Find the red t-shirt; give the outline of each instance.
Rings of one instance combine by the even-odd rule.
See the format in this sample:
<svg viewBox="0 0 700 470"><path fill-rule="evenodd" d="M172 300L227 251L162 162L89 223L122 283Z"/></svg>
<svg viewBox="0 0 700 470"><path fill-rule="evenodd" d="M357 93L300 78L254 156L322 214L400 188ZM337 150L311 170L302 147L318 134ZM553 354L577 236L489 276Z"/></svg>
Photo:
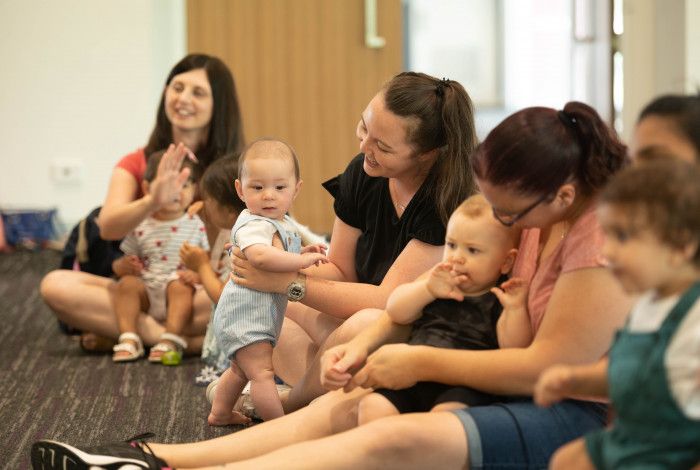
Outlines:
<svg viewBox="0 0 700 470"><path fill-rule="evenodd" d="M143 148L142 148L121 158L115 167L124 169L132 175L136 179L138 190L137 195L137 199L142 197L141 183L143 180L146 168L146 156Z"/></svg>

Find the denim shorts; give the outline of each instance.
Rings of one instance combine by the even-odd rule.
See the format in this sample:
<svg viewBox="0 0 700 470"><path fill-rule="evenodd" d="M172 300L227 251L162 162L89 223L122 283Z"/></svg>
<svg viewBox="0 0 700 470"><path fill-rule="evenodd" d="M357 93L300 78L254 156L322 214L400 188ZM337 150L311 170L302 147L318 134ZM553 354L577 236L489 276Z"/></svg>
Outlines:
<svg viewBox="0 0 700 470"><path fill-rule="evenodd" d="M557 448L589 432L604 427L607 414L605 405L587 401L567 400L547 408L536 406L531 399L521 399L487 406L467 408L454 411L464 427L468 441L469 468L490 470L503 469L513 470L547 468L549 460Z"/></svg>

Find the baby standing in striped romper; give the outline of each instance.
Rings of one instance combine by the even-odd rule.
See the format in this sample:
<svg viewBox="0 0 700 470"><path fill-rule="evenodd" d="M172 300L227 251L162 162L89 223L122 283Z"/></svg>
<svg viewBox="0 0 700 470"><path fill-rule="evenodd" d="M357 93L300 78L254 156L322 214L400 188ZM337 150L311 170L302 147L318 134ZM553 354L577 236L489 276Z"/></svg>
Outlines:
<svg viewBox="0 0 700 470"><path fill-rule="evenodd" d="M247 207L239 216L231 232L231 243L239 247L251 264L260 269L278 272L294 272L313 265L327 262L324 245L313 245L301 248L301 239L294 224L287 214L301 186L298 160L291 146L276 140L262 139L254 142L243 152L239 160L239 175L235 183L236 191ZM237 285L228 280L215 310L213 328L219 347L227 352L231 365L221 376L215 391L208 423L217 426L248 422L248 418L232 410L247 381L251 381L251 398L258 414L264 421L284 415L274 380L272 361L272 349L279 335L287 303L286 294L260 292Z"/></svg>

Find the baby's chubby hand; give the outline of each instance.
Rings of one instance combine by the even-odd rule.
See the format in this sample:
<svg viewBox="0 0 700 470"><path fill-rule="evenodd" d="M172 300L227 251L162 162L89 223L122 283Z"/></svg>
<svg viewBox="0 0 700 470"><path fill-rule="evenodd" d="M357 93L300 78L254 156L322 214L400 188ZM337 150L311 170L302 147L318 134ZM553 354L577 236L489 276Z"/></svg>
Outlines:
<svg viewBox="0 0 700 470"><path fill-rule="evenodd" d="M134 255L126 255L120 258L119 258L113 262L113 271L119 276L132 275L137 276L141 275L144 265L138 256Z"/></svg>
<svg viewBox="0 0 700 470"><path fill-rule="evenodd" d="M319 266L321 264L328 263L329 261L326 255L326 251L327 247L322 244L314 244L303 247L300 254L302 261L301 269L309 267L313 265Z"/></svg>
<svg viewBox="0 0 700 470"><path fill-rule="evenodd" d="M528 291L528 284L523 278L514 277L502 283L500 287L492 287L491 292L495 294L504 309L518 309L526 307Z"/></svg>
<svg viewBox="0 0 700 470"><path fill-rule="evenodd" d="M458 273L454 268L454 264L448 261L442 262L432 268L426 282L426 286L431 295L438 299L453 299L459 301L464 300L464 295L458 285L468 280L468 276Z"/></svg>
<svg viewBox="0 0 700 470"><path fill-rule="evenodd" d="M209 262L209 256L207 252L200 247L194 246L184 242L180 249L179 253L182 263L189 269L193 271L198 271L202 265Z"/></svg>
<svg viewBox="0 0 700 470"><path fill-rule="evenodd" d="M345 387L348 392L347 387L353 388L351 380L353 372L363 364L367 356L367 352L354 348L349 344L345 343L328 349L321 357L321 384L327 390L334 390Z"/></svg>
<svg viewBox="0 0 700 470"><path fill-rule="evenodd" d="M324 244L311 244L313 245L309 245L302 247L301 252L302 254L307 253L320 253L326 255L327 253L327 246Z"/></svg>
<svg viewBox="0 0 700 470"><path fill-rule="evenodd" d="M204 205L203 201L199 200L201 201L196 201L191 204L187 209L187 214L191 216L198 215L199 215L202 219L205 214L203 210Z"/></svg>
<svg viewBox="0 0 700 470"><path fill-rule="evenodd" d="M546 407L558 402L567 397L574 381L574 376L571 366L556 365L546 369L540 376L534 388L534 401L540 406Z"/></svg>
<svg viewBox="0 0 700 470"><path fill-rule="evenodd" d="M185 283L193 286L201 283L201 279L198 273L191 270L179 270L176 272L180 280L181 280Z"/></svg>

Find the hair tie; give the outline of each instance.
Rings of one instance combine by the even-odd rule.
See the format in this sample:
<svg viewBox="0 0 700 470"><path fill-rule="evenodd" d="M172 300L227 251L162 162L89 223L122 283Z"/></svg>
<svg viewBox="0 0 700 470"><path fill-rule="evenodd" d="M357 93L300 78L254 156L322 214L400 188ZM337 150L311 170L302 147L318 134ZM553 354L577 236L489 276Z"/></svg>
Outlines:
<svg viewBox="0 0 700 470"><path fill-rule="evenodd" d="M586 161L588 156L588 145L585 139L583 138L579 124L578 119L570 114L562 110L556 111L559 119L566 127L572 131L574 139L581 152L581 161L582 163Z"/></svg>
<svg viewBox="0 0 700 470"><path fill-rule="evenodd" d="M450 80L446 78L443 77L442 79L437 82L435 92L439 97L444 97L445 89L445 88L450 86Z"/></svg>
<svg viewBox="0 0 700 470"><path fill-rule="evenodd" d="M557 115L561 122L576 132L578 123L575 117L569 114L562 110L557 111Z"/></svg>

